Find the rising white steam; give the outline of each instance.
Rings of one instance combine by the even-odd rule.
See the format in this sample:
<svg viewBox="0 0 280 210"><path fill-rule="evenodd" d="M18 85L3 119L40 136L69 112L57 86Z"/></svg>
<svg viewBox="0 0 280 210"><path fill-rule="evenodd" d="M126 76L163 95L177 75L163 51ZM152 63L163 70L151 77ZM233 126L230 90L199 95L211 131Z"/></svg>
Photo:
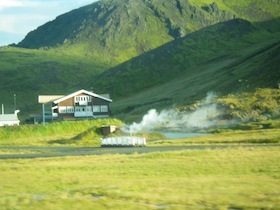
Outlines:
<svg viewBox="0 0 280 210"><path fill-rule="evenodd" d="M179 112L173 109L158 111L154 109L149 110L147 114L143 116L142 121L138 123L134 123L123 128L122 130L126 132L131 134L141 132L159 130L169 130L173 129L173 130L177 129L186 131L190 131L209 128L217 125L220 117L223 113L223 110L220 110L215 102L216 97L214 93L209 93L205 99L201 103L197 108L197 109L192 112Z"/></svg>
<svg viewBox="0 0 280 210"><path fill-rule="evenodd" d="M174 121L177 115L177 114L175 111L171 110L164 110L158 113L155 109L150 109L146 115L145 115L140 123L134 123L127 127L126 128L127 132L130 133L137 133L141 131L148 131L155 130L159 128L166 127L170 127L172 122Z"/></svg>
<svg viewBox="0 0 280 210"><path fill-rule="evenodd" d="M206 98L202 101L201 105L193 112L189 113L186 113L184 122L186 128L193 129L197 128L198 129L203 129L212 127L217 124L217 120L218 121L220 116L223 114L223 110L219 109L215 99L216 99L216 95L214 93L210 92L211 93L208 93Z"/></svg>

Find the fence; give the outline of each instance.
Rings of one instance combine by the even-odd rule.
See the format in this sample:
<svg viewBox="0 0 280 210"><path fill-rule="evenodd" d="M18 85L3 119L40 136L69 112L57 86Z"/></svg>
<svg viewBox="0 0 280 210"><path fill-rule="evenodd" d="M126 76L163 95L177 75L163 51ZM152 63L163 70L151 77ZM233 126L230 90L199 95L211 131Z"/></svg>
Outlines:
<svg viewBox="0 0 280 210"><path fill-rule="evenodd" d="M102 138L101 141L101 146L104 147L116 147L120 146L121 147L125 146L129 147L146 146L146 140L145 138L130 136L121 136L119 137L114 137Z"/></svg>

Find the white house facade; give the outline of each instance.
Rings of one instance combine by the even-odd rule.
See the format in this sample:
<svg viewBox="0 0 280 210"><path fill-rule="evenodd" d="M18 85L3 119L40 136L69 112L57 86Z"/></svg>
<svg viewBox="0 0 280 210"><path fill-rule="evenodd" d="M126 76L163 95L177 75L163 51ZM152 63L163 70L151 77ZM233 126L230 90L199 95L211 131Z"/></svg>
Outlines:
<svg viewBox="0 0 280 210"><path fill-rule="evenodd" d="M110 116L110 108L109 106L112 101L109 97L109 95L99 95L90 91L89 91L83 89L65 96L39 96L39 103L45 104L50 103L52 104L51 109L53 119L58 119L65 120L69 119L94 118L102 118ZM43 113L45 112L43 106Z"/></svg>

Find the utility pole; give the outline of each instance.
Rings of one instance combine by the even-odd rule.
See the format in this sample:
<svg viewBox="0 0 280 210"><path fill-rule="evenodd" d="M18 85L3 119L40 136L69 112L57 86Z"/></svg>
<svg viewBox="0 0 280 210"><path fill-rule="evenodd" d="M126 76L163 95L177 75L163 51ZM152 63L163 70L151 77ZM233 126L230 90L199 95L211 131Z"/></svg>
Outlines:
<svg viewBox="0 0 280 210"><path fill-rule="evenodd" d="M17 109L16 100L16 94L14 94L14 111L18 110Z"/></svg>
<svg viewBox="0 0 280 210"><path fill-rule="evenodd" d="M43 120L42 124L45 125L46 124L45 115L45 105L46 104L42 103L42 116Z"/></svg>

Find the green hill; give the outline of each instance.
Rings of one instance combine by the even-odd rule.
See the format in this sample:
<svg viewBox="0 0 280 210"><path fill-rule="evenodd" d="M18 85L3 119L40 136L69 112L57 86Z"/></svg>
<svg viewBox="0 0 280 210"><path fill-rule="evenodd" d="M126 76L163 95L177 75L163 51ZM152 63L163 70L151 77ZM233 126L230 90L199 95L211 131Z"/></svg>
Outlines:
<svg viewBox="0 0 280 210"><path fill-rule="evenodd" d="M54 20L43 25L28 34L18 45L20 47L37 49L55 47L66 53L72 54L73 51L82 55L107 62L120 63L142 54L158 47L166 43L179 38L210 25L236 18L242 18L252 22L268 20L279 17L279 4L275 1L259 1L246 0L241 3L236 1L214 1L205 0L201 1L187 0L175 0L165 1L157 0L153 1L147 0L121 0L107 1L103 0L92 4L69 12L58 17ZM273 27L277 27L277 23Z"/></svg>
<svg viewBox="0 0 280 210"><path fill-rule="evenodd" d="M239 91L252 90L257 87L274 87L279 81L279 38L280 27L279 14L280 6L278 1L260 1L246 0L242 1L216 0L215 2L207 0L174 0L166 1L156 0L152 1L148 0L102 0L87 6L77 9L62 15L31 32L15 47L0 47L0 89L1 103L7 104L6 111L13 110L13 94L17 94L17 103L22 115L26 116L31 112L41 109L37 102L37 94L65 94L80 88L91 89L98 93L109 92L115 101L113 105L114 113L133 111L139 109L143 111L151 107L162 107L193 102L204 97L208 91L216 91L222 94Z"/></svg>
<svg viewBox="0 0 280 210"><path fill-rule="evenodd" d="M13 103L13 95L16 94L17 103L18 107L21 111L20 115L24 115L24 118L33 112L40 109L38 102L38 94L55 94L68 93L74 90L83 88L83 85L77 87L77 84L89 77L99 73L108 68L108 64L95 61L94 62L86 58L81 58L73 54L72 56L66 55L55 50L38 50L18 48L4 47L0 49L0 103L5 105L5 110L7 113L12 112L14 108Z"/></svg>
<svg viewBox="0 0 280 210"><path fill-rule="evenodd" d="M235 18L233 13L221 9L214 3L209 5L210 11L198 5L191 4L188 0L165 1L135 0L129 1L123 0L105 1L103 0L70 12L58 17L53 21L49 22L28 34L24 40L17 45L26 48L59 47L65 51L80 50L80 53L93 58L98 57L105 57L109 60L121 62L156 48L168 42L184 36L196 30L215 23Z"/></svg>
<svg viewBox="0 0 280 210"><path fill-rule="evenodd" d="M123 110L130 111L134 111L141 107L141 109L146 109L156 106L171 106L175 104L190 104L206 96L207 92L212 91L219 93L220 95L245 91L253 91L259 87L267 87L276 88L280 80L279 68L280 50L280 44L279 33L271 33L265 30L260 30L247 21L239 19L235 19L227 22L220 23L198 31L147 53L111 69L99 75L91 80L100 90L109 92L120 99L115 105L117 113Z"/></svg>

